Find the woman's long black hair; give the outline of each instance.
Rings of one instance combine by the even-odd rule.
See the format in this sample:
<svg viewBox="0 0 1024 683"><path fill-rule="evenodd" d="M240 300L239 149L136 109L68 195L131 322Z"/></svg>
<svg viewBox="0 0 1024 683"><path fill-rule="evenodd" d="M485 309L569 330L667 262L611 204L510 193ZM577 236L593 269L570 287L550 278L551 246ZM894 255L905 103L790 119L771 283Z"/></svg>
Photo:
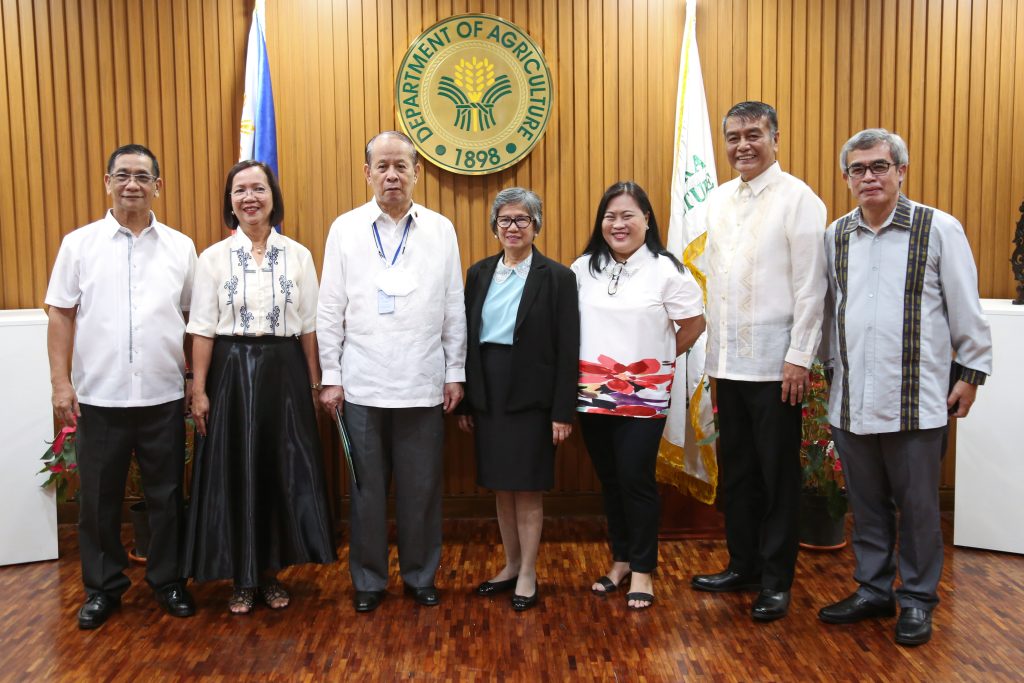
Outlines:
<svg viewBox="0 0 1024 683"><path fill-rule="evenodd" d="M582 255L590 255L589 268L592 274L596 275L600 272L602 264L613 259L612 252L604 238L602 229L604 215L611 200L622 195L628 195L634 199L643 213L647 215L649 228L645 235L645 245L653 254L668 257L679 271L683 272L684 268L677 258L666 249L661 239L653 208L647 194L641 186L631 181L619 181L608 188L603 195L598 206L592 234Z"/></svg>

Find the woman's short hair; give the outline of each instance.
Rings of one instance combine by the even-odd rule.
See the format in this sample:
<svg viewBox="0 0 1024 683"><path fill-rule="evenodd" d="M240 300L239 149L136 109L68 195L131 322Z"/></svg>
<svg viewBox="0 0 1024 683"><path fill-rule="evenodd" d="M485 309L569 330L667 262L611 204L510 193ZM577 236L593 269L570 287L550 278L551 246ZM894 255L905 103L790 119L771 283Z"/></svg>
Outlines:
<svg viewBox="0 0 1024 683"><path fill-rule="evenodd" d="M845 174L847 170L847 158L850 151L871 149L882 142L888 145L892 161L898 166L909 164L909 155L907 145L899 135L882 128L874 128L860 131L850 138L843 146L841 150L839 163L841 172Z"/></svg>
<svg viewBox="0 0 1024 683"><path fill-rule="evenodd" d="M590 255L589 268L592 274L598 274L604 264L613 259L612 252L603 235L603 221L609 203L618 196L625 195L632 197L643 213L647 216L649 229L645 232L645 245L653 254L667 256L681 272L685 269L677 258L666 249L661 239L653 208L646 192L634 181L620 181L607 188L599 203L591 237L582 255Z"/></svg>
<svg viewBox="0 0 1024 683"><path fill-rule="evenodd" d="M223 216L225 224L232 229L238 228L239 222L238 217L234 215L231 195L234 177L243 170L254 167L258 167L265 173L272 197L272 207L269 221L271 226L277 226L283 222L284 212L284 206L282 193L274 172L266 163L254 160L245 160L237 163L228 171L224 192L223 209Z"/></svg>
<svg viewBox="0 0 1024 683"><path fill-rule="evenodd" d="M533 226L536 233L540 232L542 225L542 201L538 195L531 190L520 187L512 187L500 191L496 196L492 204L490 215L490 226L493 233L497 235L497 219L499 210L508 204L518 204L524 207L533 222Z"/></svg>

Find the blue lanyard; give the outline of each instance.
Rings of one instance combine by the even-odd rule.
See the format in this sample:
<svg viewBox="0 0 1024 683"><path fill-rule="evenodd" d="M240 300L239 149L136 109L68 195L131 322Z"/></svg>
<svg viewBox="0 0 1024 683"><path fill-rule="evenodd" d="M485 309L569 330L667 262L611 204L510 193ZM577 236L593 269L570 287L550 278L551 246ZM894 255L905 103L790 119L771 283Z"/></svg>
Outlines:
<svg viewBox="0 0 1024 683"><path fill-rule="evenodd" d="M374 221L372 227L376 243L379 256L384 262L386 267L393 266L397 260L398 256L405 251L412 218L411 214L407 220L401 240L397 247L389 265L385 256L378 229Z"/></svg>

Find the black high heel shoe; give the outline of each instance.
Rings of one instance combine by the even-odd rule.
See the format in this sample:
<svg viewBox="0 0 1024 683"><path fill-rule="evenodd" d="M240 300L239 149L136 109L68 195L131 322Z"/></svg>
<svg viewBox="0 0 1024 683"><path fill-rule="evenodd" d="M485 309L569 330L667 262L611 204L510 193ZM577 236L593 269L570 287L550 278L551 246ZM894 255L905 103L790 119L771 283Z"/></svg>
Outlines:
<svg viewBox="0 0 1024 683"><path fill-rule="evenodd" d="M476 594L482 596L488 596L514 589L518 580L518 575L509 579L495 582L485 581L477 586L475 590Z"/></svg>
<svg viewBox="0 0 1024 683"><path fill-rule="evenodd" d="M537 605L539 597L539 583L535 588L533 595L528 597L519 595L514 593L510 600L513 610L518 611L525 611Z"/></svg>

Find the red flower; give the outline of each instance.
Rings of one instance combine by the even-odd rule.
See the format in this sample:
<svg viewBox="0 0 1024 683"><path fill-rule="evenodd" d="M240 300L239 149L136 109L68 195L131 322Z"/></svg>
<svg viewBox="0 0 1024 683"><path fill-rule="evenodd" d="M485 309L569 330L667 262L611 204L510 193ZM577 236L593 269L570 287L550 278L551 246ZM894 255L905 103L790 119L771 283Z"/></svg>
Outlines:
<svg viewBox="0 0 1024 683"><path fill-rule="evenodd" d="M66 427L62 428L52 444L52 452L55 454L60 454L63 449L65 440L69 434L74 434L76 430L75 426Z"/></svg>
<svg viewBox="0 0 1024 683"><path fill-rule="evenodd" d="M840 459L836 458L834 463L833 470L837 472L841 472L842 470Z"/></svg>
<svg viewBox="0 0 1024 683"><path fill-rule="evenodd" d="M49 468L51 472L56 473L60 473L64 472L64 466L60 464L55 464L49 467Z"/></svg>

